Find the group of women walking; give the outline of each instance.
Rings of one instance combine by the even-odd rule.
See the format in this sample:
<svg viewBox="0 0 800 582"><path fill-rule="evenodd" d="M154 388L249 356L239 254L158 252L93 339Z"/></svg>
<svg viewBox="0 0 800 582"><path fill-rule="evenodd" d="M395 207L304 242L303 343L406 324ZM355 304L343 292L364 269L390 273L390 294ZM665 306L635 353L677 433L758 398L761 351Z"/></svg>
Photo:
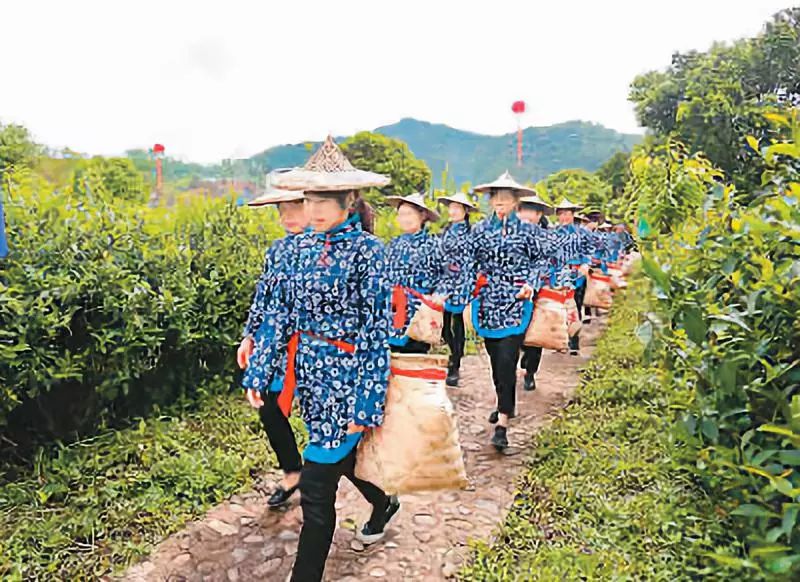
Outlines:
<svg viewBox="0 0 800 582"><path fill-rule="evenodd" d="M497 404L488 421L496 425L491 442L500 451L508 446L507 430L516 408L517 365L525 369L524 388L533 391L542 349L523 346L523 338L532 316L536 294L545 286L575 289L577 302L593 263L600 268L631 242L620 233L598 232L611 226L592 220L585 229L574 222L580 206L565 199L554 209L508 174L473 190L488 195L491 216L477 222L478 207L464 194L443 197L438 201L447 209L448 224L439 235L429 229L440 218L419 193L389 197L401 234L385 244L372 234L373 214L359 192L388 185L388 177L354 168L330 137L303 167L271 174L273 190L253 204L276 204L286 237L272 244L267 253L238 355L248 400L258 410L285 477L267 502L272 507L284 506L299 488L304 519L291 581L321 581L336 523L335 496L341 476L350 480L372 506L371 516L356 534L365 545L379 541L400 506L397 498L355 476L356 450L364 431L382 424L392 353L427 353L432 344L409 337L407 332L421 306L443 312L443 336L451 352L446 384L458 387L467 324L483 339L490 359ZM310 437L301 458L288 420L295 394ZM548 229L546 215L556 212L558 225ZM570 342L570 353L580 353L577 335Z"/></svg>

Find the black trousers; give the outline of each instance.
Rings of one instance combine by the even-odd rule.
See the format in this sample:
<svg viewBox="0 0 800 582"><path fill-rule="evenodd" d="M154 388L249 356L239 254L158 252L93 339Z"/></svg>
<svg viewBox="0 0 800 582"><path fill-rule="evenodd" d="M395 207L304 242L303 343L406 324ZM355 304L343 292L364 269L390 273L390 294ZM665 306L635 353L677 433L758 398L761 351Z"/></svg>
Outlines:
<svg viewBox="0 0 800 582"><path fill-rule="evenodd" d="M263 395L264 404L259 410L259 415L270 445L275 452L279 466L284 473L299 472L302 468L302 461L290 423L278 406L278 392L269 392Z"/></svg>
<svg viewBox="0 0 800 582"><path fill-rule="evenodd" d="M460 364L464 354L465 338L465 325L462 313L451 313L445 310L443 322L443 338L447 344L451 352L450 365L453 369L460 370Z"/></svg>
<svg viewBox="0 0 800 582"><path fill-rule="evenodd" d="M584 299L586 291L586 282L584 285L576 289L574 297L577 309L579 315L583 313L583 307ZM570 337L569 342L569 348L575 350L579 349L579 332L575 335Z"/></svg>
<svg viewBox="0 0 800 582"><path fill-rule="evenodd" d="M525 336L521 334L498 339L485 338L485 345L491 361L492 375L497 397L497 411L504 414L513 414L515 410L516 398L516 366L519 360L520 350Z"/></svg>
<svg viewBox="0 0 800 582"><path fill-rule="evenodd" d="M356 455L356 448L336 464L324 464L307 461L303 467L300 480L301 504L303 515L303 523L300 534L296 559L291 580L295 582L317 582L322 580L325 566L336 525L335 501L339 481L343 476L350 480L373 507L373 514L385 511L388 501L386 494L374 484L356 478L354 474Z"/></svg>
<svg viewBox="0 0 800 582"><path fill-rule="evenodd" d="M520 364L521 368L525 369L527 373L532 375L538 372L542 355L542 348L537 346L522 346L522 356Z"/></svg>
<svg viewBox="0 0 800 582"><path fill-rule="evenodd" d="M391 352L402 354L425 354L429 352L431 345L426 343L411 339L403 346L390 346Z"/></svg>

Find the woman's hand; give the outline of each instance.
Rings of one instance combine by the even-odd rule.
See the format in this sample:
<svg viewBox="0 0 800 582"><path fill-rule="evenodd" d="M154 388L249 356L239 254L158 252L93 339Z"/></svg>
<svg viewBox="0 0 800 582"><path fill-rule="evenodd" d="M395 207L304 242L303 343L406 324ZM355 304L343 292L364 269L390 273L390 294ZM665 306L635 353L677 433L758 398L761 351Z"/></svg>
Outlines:
<svg viewBox="0 0 800 582"><path fill-rule="evenodd" d="M246 398L248 402L252 407L257 409L262 407L264 404L260 391L252 389L248 389L246 392Z"/></svg>
<svg viewBox="0 0 800 582"><path fill-rule="evenodd" d="M588 277L590 273L590 268L588 264L583 264L579 266L578 270L583 276Z"/></svg>
<svg viewBox="0 0 800 582"><path fill-rule="evenodd" d="M348 434L354 434L364 432L366 429L366 427L360 425L356 425L356 424L351 422L348 426L347 433Z"/></svg>
<svg viewBox="0 0 800 582"><path fill-rule="evenodd" d="M250 358L254 349L254 341L252 337L246 336L241 342L237 352L237 362L241 370L242 369L246 369Z"/></svg>
<svg viewBox="0 0 800 582"><path fill-rule="evenodd" d="M533 290L531 286L527 284L524 284L517 295L517 299L530 299L533 294Z"/></svg>

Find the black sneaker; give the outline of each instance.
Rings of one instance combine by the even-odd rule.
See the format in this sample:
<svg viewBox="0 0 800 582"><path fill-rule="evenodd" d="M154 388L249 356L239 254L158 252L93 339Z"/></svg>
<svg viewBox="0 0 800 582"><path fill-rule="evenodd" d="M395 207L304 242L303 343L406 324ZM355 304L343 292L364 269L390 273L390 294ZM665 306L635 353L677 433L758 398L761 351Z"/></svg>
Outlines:
<svg viewBox="0 0 800 582"><path fill-rule="evenodd" d="M507 431L506 427L498 426L495 428L495 432L491 440L491 443L500 453L508 447Z"/></svg>
<svg viewBox="0 0 800 582"><path fill-rule="evenodd" d="M535 378L534 374L530 373L526 373L524 380L524 391L532 391L536 390L536 385Z"/></svg>
<svg viewBox="0 0 800 582"><path fill-rule="evenodd" d="M293 495L298 489L300 485L296 485L288 490L279 485L266 502L270 509L276 509L285 506Z"/></svg>
<svg viewBox="0 0 800 582"><path fill-rule="evenodd" d="M374 544L385 537L385 530L392 518L396 515L400 508L400 504L398 498L393 495L388 497L388 504L379 520L374 519L374 515L370 519L355 536L357 540L366 545Z"/></svg>
<svg viewBox="0 0 800 582"><path fill-rule="evenodd" d="M459 369L450 367L446 380L446 385L452 387L457 387L459 383L460 378L460 374Z"/></svg>

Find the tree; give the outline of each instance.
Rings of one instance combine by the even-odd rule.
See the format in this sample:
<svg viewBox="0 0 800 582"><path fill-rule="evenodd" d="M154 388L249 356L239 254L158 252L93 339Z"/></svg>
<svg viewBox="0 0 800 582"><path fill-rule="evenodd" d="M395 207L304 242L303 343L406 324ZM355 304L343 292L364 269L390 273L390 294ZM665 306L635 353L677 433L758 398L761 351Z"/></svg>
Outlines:
<svg viewBox="0 0 800 582"><path fill-rule="evenodd" d="M703 152L712 164L725 172L742 191L749 191L760 183L765 167L763 160L747 141L748 135L756 139L750 143L767 144L773 140L785 140L789 134L772 125L764 117L765 112L780 113L800 101L800 7L779 12L756 38L739 40L731 45L717 44L706 53L692 52L674 55L671 66L665 71L651 72L636 78L632 84L629 97L634 104L639 121L663 140L675 139L685 144L691 152Z"/></svg>
<svg viewBox="0 0 800 582"><path fill-rule="evenodd" d="M7 171L10 172L17 168L24 167L28 167L33 166L41 152L41 147L33 141L27 129L22 126L13 124L5 125L0 124L0 174Z"/></svg>
<svg viewBox="0 0 800 582"><path fill-rule="evenodd" d="M416 192L427 192L431 182L431 171L424 161L417 159L404 142L372 132L360 132L344 141L341 145L342 150L354 166L361 169L391 176L391 184L379 190L381 195L406 195ZM381 201L377 192L369 192L366 197L374 201Z"/></svg>
<svg viewBox="0 0 800 582"><path fill-rule="evenodd" d="M556 204L564 198L570 199L570 201L603 210L607 203L609 195L609 186L595 175L585 170L579 169L567 169L552 174L536 185L536 189L544 199Z"/></svg>
<svg viewBox="0 0 800 582"><path fill-rule="evenodd" d="M623 192L630 173L629 166L631 157L629 153L625 152L617 152L606 161L596 173L597 177L610 186L612 195L615 197Z"/></svg>

